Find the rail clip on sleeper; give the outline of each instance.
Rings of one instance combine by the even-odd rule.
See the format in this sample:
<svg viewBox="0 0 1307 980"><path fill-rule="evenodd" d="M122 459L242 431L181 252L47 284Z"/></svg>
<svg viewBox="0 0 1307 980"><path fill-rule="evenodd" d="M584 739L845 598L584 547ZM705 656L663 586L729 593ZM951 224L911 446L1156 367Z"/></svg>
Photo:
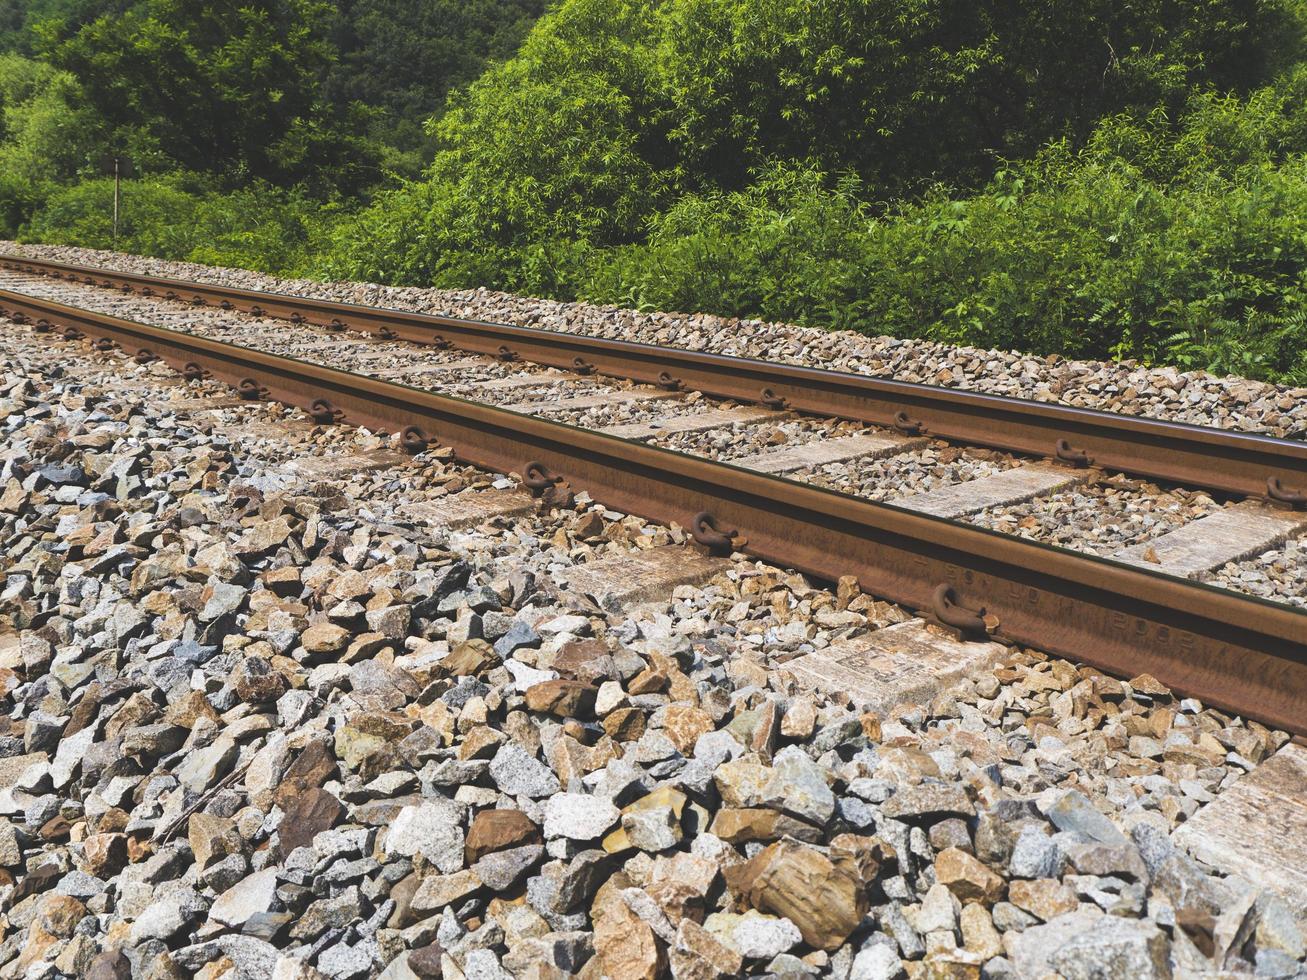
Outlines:
<svg viewBox="0 0 1307 980"><path fill-rule="evenodd" d="M983 639L987 637L989 625L984 608L973 610L959 604L953 588L945 583L940 583L931 595L930 612L939 623L956 631L961 638Z"/></svg>
<svg viewBox="0 0 1307 980"><path fill-rule="evenodd" d="M530 461L523 467L523 482L532 492L542 509L565 508L572 506L574 502L574 494L570 486L563 477L554 473L540 461Z"/></svg>
<svg viewBox="0 0 1307 980"><path fill-rule="evenodd" d="M725 530L710 512L704 511L696 515L691 521L690 530L693 539L711 552L724 552L732 550L735 538L739 535L738 529Z"/></svg>

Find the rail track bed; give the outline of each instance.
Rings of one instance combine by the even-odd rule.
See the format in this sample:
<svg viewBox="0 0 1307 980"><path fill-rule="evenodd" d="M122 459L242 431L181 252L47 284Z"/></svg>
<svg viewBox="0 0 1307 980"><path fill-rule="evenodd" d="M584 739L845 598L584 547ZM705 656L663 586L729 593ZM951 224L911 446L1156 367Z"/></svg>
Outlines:
<svg viewBox="0 0 1307 980"><path fill-rule="evenodd" d="M0 766L0 813L10 821L17 886L0 894L11 928L0 942L0 973L16 976L44 961L60 976L100 969L335 978L445 976L999 976L1090 975L1110 958L1141 978L1242 970L1290 976L1302 966L1305 870L1307 755L1275 717L1299 696L1303 613L1138 567L867 499L895 473L911 471L896 499L927 496L1038 467L1092 497L1137 494L1140 480L880 426L428 348L339 332L309 336L233 312L185 309L169 332L154 302L110 316L4 293L3 337L0 664L9 725ZM1230 510L1227 491L1169 489L1191 526ZM728 464L791 452L838 454L814 466ZM331 343L330 367L271 354L304 343ZM1049 657L1058 644L1095 646L1095 656ZM1005 521L1021 501L989 508Z"/></svg>
<svg viewBox="0 0 1307 980"><path fill-rule="evenodd" d="M1300 575L1248 576L1240 562L1271 563L1307 528L1307 444L729 358L379 310L49 264L18 263L25 278L7 282L22 293L95 309L99 316L46 306L26 311L35 322L53 313L52 328L103 332L106 315L133 314L178 331L269 355L254 366L235 368L229 347L174 352L171 359L240 375L230 381L316 409L318 417L414 427L443 442L451 424L461 431L453 443L468 459L519 472L532 464L532 480L587 491L621 509L692 528L704 543L727 549L735 545L829 579L855 573L868 590L921 610L966 634L1020 641L1124 673L1143 656L1151 673L1189 693L1302 731L1301 700L1307 693L1307 624ZM963 534L964 524L1110 558L1109 564L1011 541L995 567L995 539ZM1267 606L1192 584L1205 578L1238 588L1259 585L1282 603ZM692 461L723 462L761 476L750 500L730 491L736 476ZM154 353L163 336L118 327L103 336ZM309 364L375 379L342 399L348 379L335 378L324 388ZM438 418L400 406L409 387L433 394ZM1162 488L1138 476L1185 476L1190 486ZM1041 566L1063 579L1056 589L1028 571ZM1012 451L1041 443L1052 450L1044 460ZM841 492L832 499L799 491L799 484ZM758 387L754 404L721 398ZM583 432L622 438L596 441L588 459ZM642 452L644 446L674 450L689 460ZM1231 671L1234 650L1256 658ZM850 534L841 524L853 514L862 526ZM1257 489L1266 500L1228 499ZM855 502L893 503L895 509L859 507ZM471 405L493 409L470 421Z"/></svg>

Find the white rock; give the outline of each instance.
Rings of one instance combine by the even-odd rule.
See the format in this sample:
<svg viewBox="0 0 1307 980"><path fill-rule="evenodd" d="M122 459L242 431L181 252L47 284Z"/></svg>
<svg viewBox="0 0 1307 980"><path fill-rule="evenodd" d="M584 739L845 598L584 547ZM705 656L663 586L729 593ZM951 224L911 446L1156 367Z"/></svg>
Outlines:
<svg viewBox="0 0 1307 980"><path fill-rule="evenodd" d="M550 798L545 805L544 834L549 839L564 837L572 840L585 841L595 840L607 832L620 819L620 811L609 799L579 793L559 793Z"/></svg>
<svg viewBox="0 0 1307 980"><path fill-rule="evenodd" d="M209 914L210 922L233 928L239 928L255 915L269 911L273 905L277 883L277 869L274 867L249 875L220 895L211 906Z"/></svg>
<svg viewBox="0 0 1307 980"><path fill-rule="evenodd" d="M461 869L463 864L464 833L462 827L463 807L448 800L434 799L403 808L387 832L384 847L385 852L410 857L421 854L444 873L452 873Z"/></svg>
<svg viewBox="0 0 1307 980"><path fill-rule="evenodd" d="M559 678L559 674L552 670L543 670L532 667L513 659L504 660L503 665L514 678L514 687L518 693L523 693L534 685Z"/></svg>
<svg viewBox="0 0 1307 980"><path fill-rule="evenodd" d="M802 936L797 926L787 918L767 915L751 910L743 914L731 933L732 944L745 958L770 959L789 950L802 941Z"/></svg>
<svg viewBox="0 0 1307 980"><path fill-rule="evenodd" d="M900 958L887 944L877 943L863 948L854 959L849 976L850 980L893 980L903 974Z"/></svg>

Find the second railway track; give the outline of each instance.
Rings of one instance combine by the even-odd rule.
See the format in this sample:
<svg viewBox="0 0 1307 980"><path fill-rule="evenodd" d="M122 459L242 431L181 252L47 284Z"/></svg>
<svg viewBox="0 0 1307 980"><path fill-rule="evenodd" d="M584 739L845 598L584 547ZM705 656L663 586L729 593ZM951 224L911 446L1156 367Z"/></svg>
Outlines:
<svg viewBox="0 0 1307 980"><path fill-rule="evenodd" d="M1112 562L1001 534L949 518L1031 499L1085 481L1083 465L1123 457L1119 470L1142 475L1195 471L1188 484L1242 496L1266 492L1290 505L1307 479L1307 448L1298 443L977 395L892 383L547 333L538 352L521 342L480 362L441 351L403 369L400 329L377 324L371 338L338 338L318 356L359 371L382 362L391 381L279 356L299 338L288 328L225 332L267 349L255 350L66 306L47 297L0 294L3 311L59 332L106 341L239 386L248 397L270 397L306 408L323 422L339 418L395 432L412 425L414 442L435 438L472 463L507 472L519 472L544 492L586 491L615 508L692 528L705 546L742 547L755 555L827 578L854 573L867 591L924 611L964 633L993 635L1130 675L1143 670L1199 698L1304 733L1300 704L1307 693L1307 614L1163 573L1150 566L1173 544L1180 559L1210 550L1222 524L1191 522L1189 535L1167 545L1164 534ZM891 458L934 436L1032 454L1011 442L1049 436L1060 430L1062 465L994 460L967 490L945 484L893 506L812 485L812 469L856 459ZM767 370L793 372L792 388L755 393L770 404L710 408L659 387L606 389L594 381L596 373L640 381L642 369L568 353L581 341L625 348L620 356L697 360L701 378L682 360L678 384L740 401L745 397L719 391L732 366L752 386ZM701 445L697 459L646 444L680 439L765 418L773 428L816 426L829 438L731 460L729 448ZM1263 533L1280 539L1307 521L1287 510L1216 508L1205 519L1225 514L1226 534L1264 521ZM491 406L409 387L425 374L449 374L451 364L465 382L459 393L499 401ZM819 408L801 383L833 390L871 387L858 405ZM572 370L487 369L508 355ZM949 413L981 415L974 438L958 434ZM1035 418L1018 438L1003 412L1021 417L1026 405ZM889 425L844 431L821 415ZM807 466L807 484L774 475ZM1125 458L1119 439L1134 446L1137 462ZM476 330L539 332L475 324ZM262 301L257 313L275 313L265 294ZM1114 449L1092 440L1119 437Z"/></svg>
<svg viewBox="0 0 1307 980"><path fill-rule="evenodd" d="M668 391L690 391L776 409L851 420L913 435L924 434L964 444L1074 463L1084 463L1137 476L1243 496L1264 496L1283 503L1307 505L1307 443L1206 427L777 363L499 324L357 305L12 256L0 256L0 269L108 289L143 298L243 312L304 326L365 332L377 337L647 384Z"/></svg>

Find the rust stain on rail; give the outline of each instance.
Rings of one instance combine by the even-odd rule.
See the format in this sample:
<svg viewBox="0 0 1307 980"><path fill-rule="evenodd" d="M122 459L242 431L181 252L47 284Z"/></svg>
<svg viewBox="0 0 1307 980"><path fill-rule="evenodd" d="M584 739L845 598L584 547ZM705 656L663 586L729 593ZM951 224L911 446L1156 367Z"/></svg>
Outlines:
<svg viewBox="0 0 1307 980"><path fill-rule="evenodd" d="M707 514L719 528L738 528L753 556L830 580L853 573L866 591L918 610L938 605L941 586L962 610L983 607L998 637L1129 677L1147 671L1185 695L1298 733L1307 735L1307 613L1247 596L909 511L508 411L0 290L0 313L86 337L109 339L128 352L145 350L194 378L201 371L251 393L307 409L324 400L347 421L396 432L412 426L470 463L507 473L535 462L608 506L657 521L690 527Z"/></svg>

